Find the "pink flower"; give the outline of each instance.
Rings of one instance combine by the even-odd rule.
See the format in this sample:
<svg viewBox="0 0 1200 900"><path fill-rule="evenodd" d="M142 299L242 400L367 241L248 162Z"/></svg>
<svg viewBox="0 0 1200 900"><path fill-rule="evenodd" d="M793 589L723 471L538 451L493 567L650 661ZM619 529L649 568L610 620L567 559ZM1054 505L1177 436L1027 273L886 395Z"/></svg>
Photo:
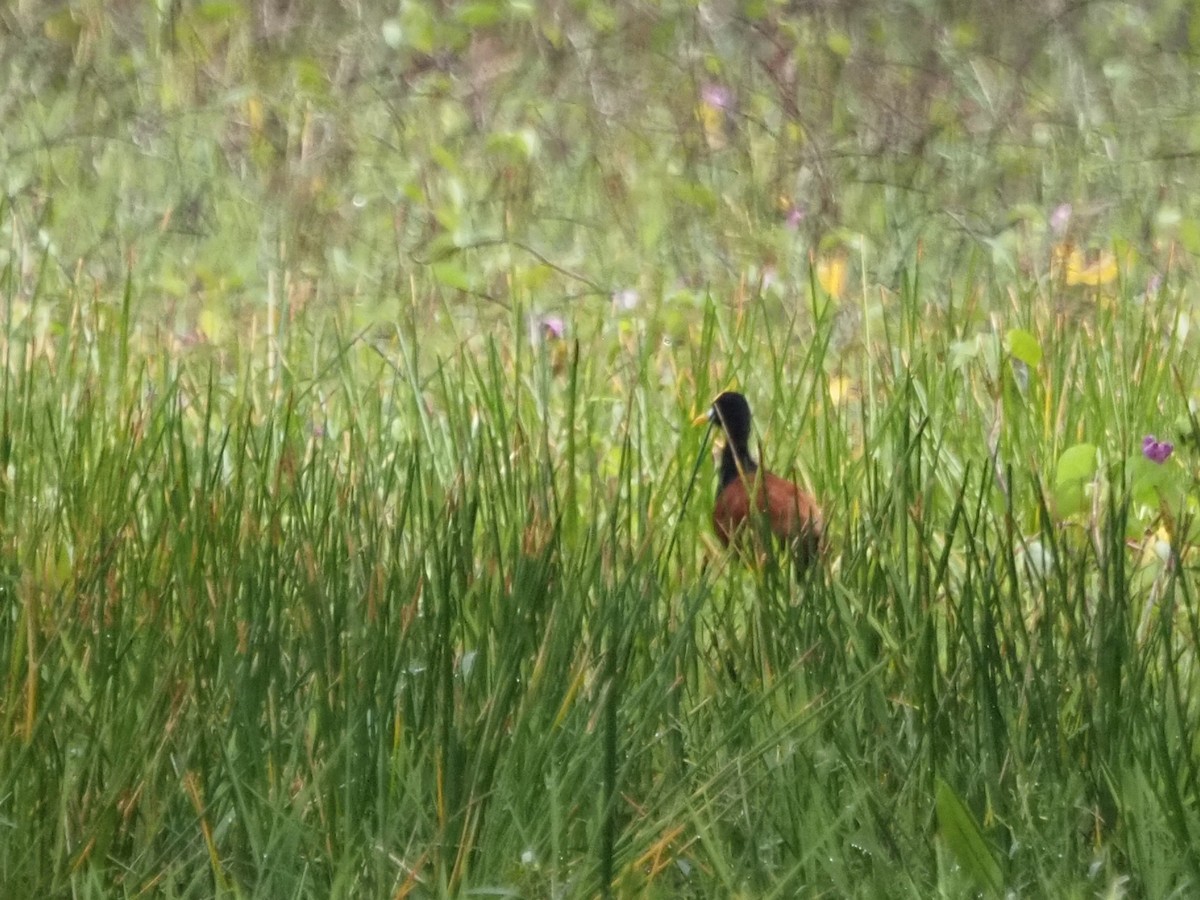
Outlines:
<svg viewBox="0 0 1200 900"><path fill-rule="evenodd" d="M558 316L546 316L541 319L540 325L544 336L550 339L562 339L565 333L565 324L562 318Z"/></svg>
<svg viewBox="0 0 1200 900"><path fill-rule="evenodd" d="M715 109L728 110L733 106L733 93L725 86L713 83L708 83L701 88L701 99L704 104Z"/></svg>
<svg viewBox="0 0 1200 900"><path fill-rule="evenodd" d="M536 346L543 342L554 342L562 339L565 334L565 323L562 317L555 315L545 315L541 316L530 316L528 320L530 343Z"/></svg>
<svg viewBox="0 0 1200 900"><path fill-rule="evenodd" d="M1049 225L1054 235L1061 238L1067 231L1072 215L1072 206L1068 203L1061 203L1052 212L1049 218Z"/></svg>
<svg viewBox="0 0 1200 900"><path fill-rule="evenodd" d="M616 292L612 296L612 303L614 308L618 311L629 311L635 309L639 304L640 300L640 296L637 289L627 288Z"/></svg>

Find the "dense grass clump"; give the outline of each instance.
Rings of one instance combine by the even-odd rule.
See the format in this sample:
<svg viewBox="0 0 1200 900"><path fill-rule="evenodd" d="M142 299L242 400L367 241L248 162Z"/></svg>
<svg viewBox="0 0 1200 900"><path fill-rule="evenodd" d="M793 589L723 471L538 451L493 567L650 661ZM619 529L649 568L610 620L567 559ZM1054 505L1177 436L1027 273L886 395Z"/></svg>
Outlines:
<svg viewBox="0 0 1200 900"><path fill-rule="evenodd" d="M379 11L339 4L81 3L0 11L10 88L0 102L6 181L0 208L0 722L0 886L8 897L571 897L1190 896L1200 888L1200 715L1195 304L1189 284L1200 229L1188 206L1192 31L1188 9L1111 3L1006 15L949 3L707 6L405 2ZM830 534L822 563L798 582L769 560L752 568L721 552L709 528L714 470L693 416L732 383L754 404L756 455L821 498Z"/></svg>

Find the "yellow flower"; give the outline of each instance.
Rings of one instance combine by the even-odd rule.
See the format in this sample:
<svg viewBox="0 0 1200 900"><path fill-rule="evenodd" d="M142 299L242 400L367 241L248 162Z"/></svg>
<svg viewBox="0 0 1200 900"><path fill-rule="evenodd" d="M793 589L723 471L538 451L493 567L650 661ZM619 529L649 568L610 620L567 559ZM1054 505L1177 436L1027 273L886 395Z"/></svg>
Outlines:
<svg viewBox="0 0 1200 900"><path fill-rule="evenodd" d="M830 377L828 387L831 402L837 407L852 399L856 399L859 395L858 387L847 377L842 375Z"/></svg>
<svg viewBox="0 0 1200 900"><path fill-rule="evenodd" d="M845 257L839 254L828 258L818 259L816 263L816 273L817 279L824 291L833 299L841 299L844 294L847 280L847 266Z"/></svg>
<svg viewBox="0 0 1200 900"><path fill-rule="evenodd" d="M1075 245L1059 244L1054 249L1054 260L1065 268L1065 283L1070 286L1078 285L1093 286L1105 285L1115 281L1119 273L1116 256L1108 251L1100 251L1090 263L1086 261L1082 252Z"/></svg>
<svg viewBox="0 0 1200 900"><path fill-rule="evenodd" d="M697 106L697 116L701 124L706 141L709 147L715 150L722 149L727 145L725 112L721 109L703 104Z"/></svg>

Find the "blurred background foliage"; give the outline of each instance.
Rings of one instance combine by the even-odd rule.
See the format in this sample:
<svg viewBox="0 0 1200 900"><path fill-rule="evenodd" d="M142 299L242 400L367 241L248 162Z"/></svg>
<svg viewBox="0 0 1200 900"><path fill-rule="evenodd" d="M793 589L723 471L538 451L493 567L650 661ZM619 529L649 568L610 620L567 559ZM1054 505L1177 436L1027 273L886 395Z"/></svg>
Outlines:
<svg viewBox="0 0 1200 900"><path fill-rule="evenodd" d="M1120 241L1124 253L1177 272L1200 246L1200 220L1188 204L1200 140L1195 55L1200 33L1195 3L1068 2L714 2L355 2L184 0L49 3L20 0L1 11L0 158L4 159L3 257L19 256L26 275L45 259L68 275L110 284L133 276L138 312L180 334L224 328L243 324L275 274L286 310L349 308L364 326L447 306L438 294L481 302L450 305L468 328L535 295L578 309L627 289L670 299L712 284L782 280L803 292L813 254L846 252L857 277L894 289L904 266L919 258L927 277L949 279L966 258L990 273L1033 279L1044 275L1051 213L1068 203L1070 236L1092 252Z"/></svg>

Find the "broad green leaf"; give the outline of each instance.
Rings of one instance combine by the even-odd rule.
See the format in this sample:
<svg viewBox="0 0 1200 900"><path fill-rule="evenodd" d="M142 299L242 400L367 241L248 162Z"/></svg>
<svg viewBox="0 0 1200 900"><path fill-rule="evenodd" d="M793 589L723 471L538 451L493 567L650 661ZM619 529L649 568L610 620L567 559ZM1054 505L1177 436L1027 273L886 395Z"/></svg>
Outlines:
<svg viewBox="0 0 1200 900"><path fill-rule="evenodd" d="M1084 485L1094 477L1098 467L1096 446L1089 443L1081 443L1068 448L1060 456L1056 467L1055 484L1053 492L1056 510L1059 516L1067 517L1086 511L1088 506Z"/></svg>
<svg viewBox="0 0 1200 900"><path fill-rule="evenodd" d="M1070 481L1056 485L1053 491L1055 510L1060 517L1066 518L1086 511L1088 507L1082 481Z"/></svg>
<svg viewBox="0 0 1200 900"><path fill-rule="evenodd" d="M1172 462L1156 463L1139 453L1131 456L1127 462L1127 470L1131 475L1131 494L1135 502L1156 508L1163 504L1173 508L1180 507L1186 500L1187 489L1182 470Z"/></svg>
<svg viewBox="0 0 1200 900"><path fill-rule="evenodd" d="M939 834L963 871L980 886L994 895L999 895L1003 889L1003 878L999 865L987 845L974 818L948 784L939 777L936 781L936 811Z"/></svg>
<svg viewBox="0 0 1200 900"><path fill-rule="evenodd" d="M1055 481L1056 485L1063 485L1070 482L1090 480L1095 475L1097 468L1097 449L1095 445L1088 443L1080 443L1067 448L1060 456L1057 464Z"/></svg>
<svg viewBox="0 0 1200 900"><path fill-rule="evenodd" d="M1006 343L1010 354L1031 368L1035 368L1039 365L1043 355L1041 347L1034 336L1029 332L1023 329L1010 329L1006 335Z"/></svg>

